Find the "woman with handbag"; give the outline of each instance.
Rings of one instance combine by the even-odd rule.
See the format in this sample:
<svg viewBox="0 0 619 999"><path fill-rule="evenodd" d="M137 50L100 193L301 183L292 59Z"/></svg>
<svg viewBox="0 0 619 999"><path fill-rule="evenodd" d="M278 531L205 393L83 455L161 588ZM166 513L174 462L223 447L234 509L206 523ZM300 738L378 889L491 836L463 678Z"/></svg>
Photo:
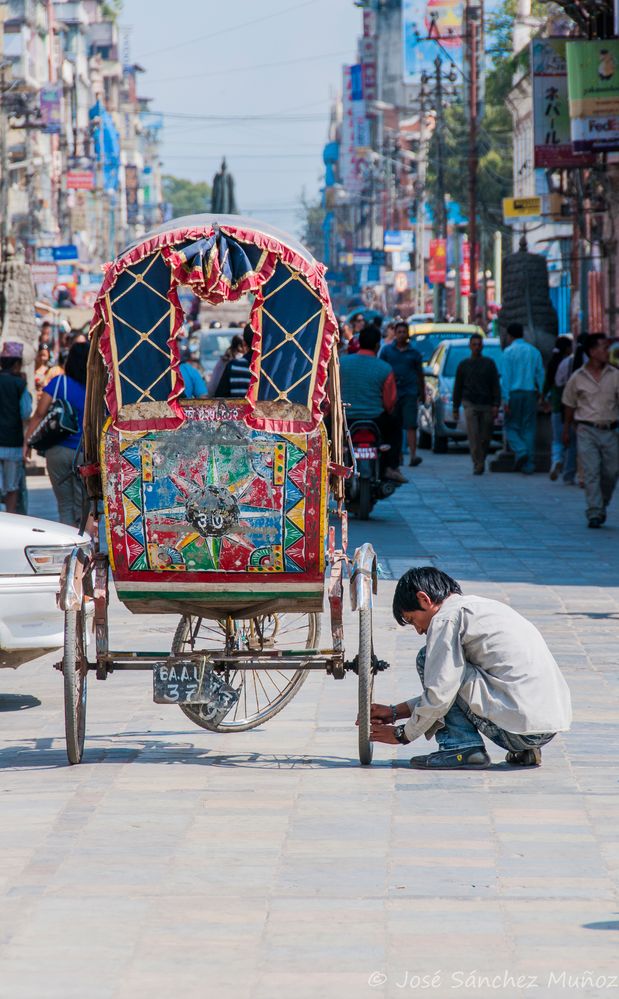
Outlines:
<svg viewBox="0 0 619 999"><path fill-rule="evenodd" d="M87 363L89 348L88 343L75 343L70 349L66 362L64 375L57 375L45 386L34 414L31 419L26 432L26 457L32 447L45 456L47 469L58 507L59 522L78 527L82 518L85 493L77 468L77 455L81 445L85 398Z"/></svg>

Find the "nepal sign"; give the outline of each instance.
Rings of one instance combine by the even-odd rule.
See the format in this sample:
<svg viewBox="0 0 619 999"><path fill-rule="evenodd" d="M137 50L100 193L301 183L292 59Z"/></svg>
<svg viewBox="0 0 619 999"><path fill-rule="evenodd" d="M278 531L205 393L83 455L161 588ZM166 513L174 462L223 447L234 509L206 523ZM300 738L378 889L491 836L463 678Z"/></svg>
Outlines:
<svg viewBox="0 0 619 999"><path fill-rule="evenodd" d="M590 165L592 158L575 152L572 144L571 127L568 99L568 77L565 51L566 39L561 37L532 39L530 53L533 84L534 144L534 167L539 168L552 168L573 167Z"/></svg>

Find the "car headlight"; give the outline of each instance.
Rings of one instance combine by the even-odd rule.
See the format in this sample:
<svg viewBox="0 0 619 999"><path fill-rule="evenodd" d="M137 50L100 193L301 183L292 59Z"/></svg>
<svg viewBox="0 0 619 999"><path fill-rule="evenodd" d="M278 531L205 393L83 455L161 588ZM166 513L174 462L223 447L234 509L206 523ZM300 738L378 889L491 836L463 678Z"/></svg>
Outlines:
<svg viewBox="0 0 619 999"><path fill-rule="evenodd" d="M71 554L76 545L66 545L64 546L29 546L25 548L25 554L35 574L49 574L60 575L66 557ZM86 542L78 546L83 549L86 554L90 554L91 542Z"/></svg>

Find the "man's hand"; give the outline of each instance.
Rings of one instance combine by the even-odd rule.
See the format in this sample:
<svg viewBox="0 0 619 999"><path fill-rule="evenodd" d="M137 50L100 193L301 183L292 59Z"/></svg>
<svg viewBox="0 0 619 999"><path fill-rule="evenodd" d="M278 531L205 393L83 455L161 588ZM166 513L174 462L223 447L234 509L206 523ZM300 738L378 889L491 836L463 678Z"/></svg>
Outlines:
<svg viewBox="0 0 619 999"><path fill-rule="evenodd" d="M381 722L372 718L371 729L371 739L376 742L394 745L399 745L393 726Z"/></svg>
<svg viewBox="0 0 619 999"><path fill-rule="evenodd" d="M371 703L370 716L371 722L393 723L393 712L391 706ZM357 715L356 723L357 727L359 723L359 719Z"/></svg>

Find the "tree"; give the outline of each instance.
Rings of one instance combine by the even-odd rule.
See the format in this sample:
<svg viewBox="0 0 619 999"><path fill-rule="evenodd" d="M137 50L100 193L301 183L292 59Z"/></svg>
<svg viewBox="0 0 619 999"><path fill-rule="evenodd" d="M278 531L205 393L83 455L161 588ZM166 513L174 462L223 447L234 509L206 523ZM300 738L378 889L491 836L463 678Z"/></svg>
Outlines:
<svg viewBox="0 0 619 999"><path fill-rule="evenodd" d="M199 182L195 183L188 180L170 175L164 175L163 180L163 188L164 200L170 204L173 217L180 217L195 214L199 214L210 211L211 195L211 186L205 182Z"/></svg>
<svg viewBox="0 0 619 999"><path fill-rule="evenodd" d="M112 21L116 21L122 12L123 8L123 0L107 0L103 4L102 11L103 17Z"/></svg>
<svg viewBox="0 0 619 999"><path fill-rule="evenodd" d="M488 16L486 27L487 51L491 58L485 74L485 92L483 116L478 125L478 151L477 198L481 234L501 230L507 233L512 231L503 223L502 199L511 195L513 188L513 122L510 107L510 95L516 70L528 63L528 47L517 55L512 55L513 27L516 11L516 0L503 0L502 4ZM463 101L459 100L445 108L444 146L445 150L444 174L446 191L449 198L459 203L464 214L467 214L466 196L463 192L463 173L467 170L466 155L469 140L467 116ZM429 147L428 180L429 196L436 215L437 144L435 131ZM549 5L533 0L533 16L547 16Z"/></svg>
<svg viewBox="0 0 619 999"><path fill-rule="evenodd" d="M299 200L299 209L298 213L300 225L300 240L318 260L322 260L324 256L324 236L323 225L325 218L325 209L322 202L322 198L309 199L304 189Z"/></svg>

